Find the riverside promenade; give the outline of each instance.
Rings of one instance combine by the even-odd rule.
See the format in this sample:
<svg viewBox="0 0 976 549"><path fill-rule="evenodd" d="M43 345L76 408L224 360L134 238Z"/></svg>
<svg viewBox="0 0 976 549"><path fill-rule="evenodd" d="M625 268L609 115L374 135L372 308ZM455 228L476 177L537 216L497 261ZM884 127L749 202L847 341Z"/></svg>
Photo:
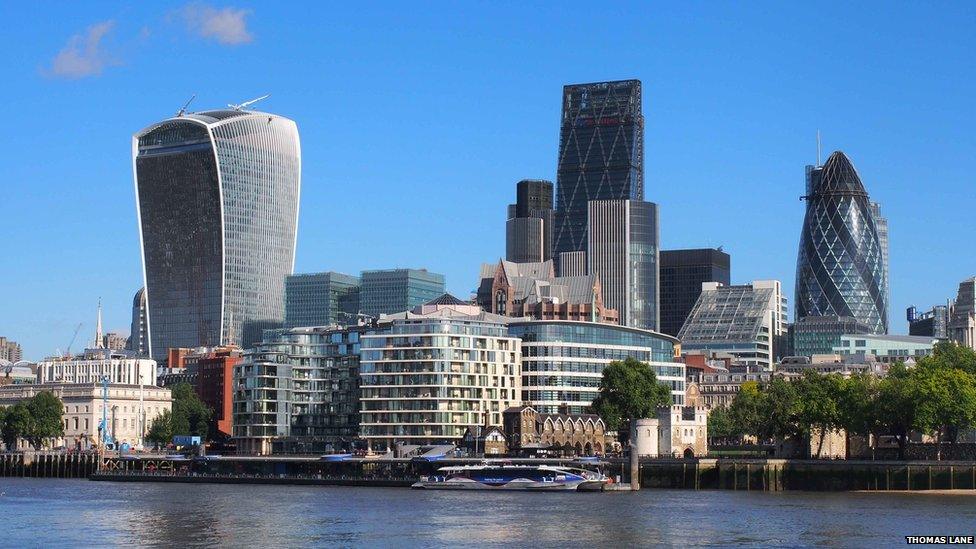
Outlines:
<svg viewBox="0 0 976 549"><path fill-rule="evenodd" d="M976 490L976 461L888 461L692 458L642 460L640 464L641 489L712 489L742 491L888 491ZM373 459L351 458L338 461L329 461L316 456L301 457L209 456L209 457L174 459L170 457L106 458L100 469L88 478L99 481L216 483L229 484L289 484L405 487L444 466L480 463L481 459L448 459L432 461L401 459ZM598 467L618 483L629 483L627 462L617 459L589 464L567 459L557 460L511 459L513 463Z"/></svg>

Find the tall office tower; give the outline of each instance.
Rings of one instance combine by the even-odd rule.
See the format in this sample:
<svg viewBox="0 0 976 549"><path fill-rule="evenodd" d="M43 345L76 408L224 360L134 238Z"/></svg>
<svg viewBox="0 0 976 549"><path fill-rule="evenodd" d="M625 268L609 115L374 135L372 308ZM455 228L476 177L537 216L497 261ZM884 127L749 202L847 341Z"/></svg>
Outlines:
<svg viewBox="0 0 976 549"><path fill-rule="evenodd" d="M302 327L318 327L355 324L359 310L359 277L334 272L292 274L285 279L285 328Z"/></svg>
<svg viewBox="0 0 976 549"><path fill-rule="evenodd" d="M360 309L363 314L373 317L405 311L434 299L445 293L445 277L441 274L429 272L425 269L364 270L361 274L360 297Z"/></svg>
<svg viewBox="0 0 976 549"><path fill-rule="evenodd" d="M888 220L881 213L881 204L876 202L871 202L871 212L875 222L878 233L882 256L884 280L888 282L885 287L885 318L890 318L888 309L890 302L889 250Z"/></svg>
<svg viewBox="0 0 976 549"><path fill-rule="evenodd" d="M660 255L660 302L661 332L673 336L677 335L701 292L703 282L718 282L724 285L730 284L730 255L719 249L686 249L682 250L661 250Z"/></svg>
<svg viewBox="0 0 976 549"><path fill-rule="evenodd" d="M915 306L908 307L907 312L907 318L909 325L909 335L918 336L928 336L944 340L950 339L949 328L950 321L953 308L949 305L937 305L925 313L918 314Z"/></svg>
<svg viewBox="0 0 976 549"><path fill-rule="evenodd" d="M950 314L949 336L953 342L976 350L976 276L965 280L960 283L957 295Z"/></svg>
<svg viewBox="0 0 976 549"><path fill-rule="evenodd" d="M552 252L553 186L551 182L543 180L523 180L517 183L516 203L509 206L509 213L506 225L506 260L518 263L543 262L551 258Z"/></svg>
<svg viewBox="0 0 976 549"><path fill-rule="evenodd" d="M284 278L292 272L295 253L301 169L299 136L295 122L277 115L238 108L179 115L147 127L133 137L133 158L148 314L149 354L162 361L170 348L235 344L245 347L261 340L262 329L280 328L284 317Z"/></svg>
<svg viewBox="0 0 976 549"><path fill-rule="evenodd" d="M146 296L144 288L140 288L133 297L132 310L132 316L130 330L130 335L126 347L127 350L133 351L139 356L144 356L148 354L148 348Z"/></svg>
<svg viewBox="0 0 976 549"><path fill-rule="evenodd" d="M587 231L588 202L592 200L643 200L643 135L644 121L642 113L641 83L638 79L621 81L571 85L564 86L557 172L556 205L553 250L555 257L562 253L588 250Z"/></svg>
<svg viewBox="0 0 976 549"><path fill-rule="evenodd" d="M781 282L774 280L758 280L749 284L725 286L716 282L703 282L701 294L678 335L683 351L702 351L712 353L726 353L732 355L734 364L768 370L782 353L775 347L785 344L787 317L786 298L782 296Z"/></svg>
<svg viewBox="0 0 976 549"><path fill-rule="evenodd" d="M658 330L659 320L658 250L659 246L657 204L636 200L596 200L588 202L588 273L599 277L603 287L604 305L618 311L620 324L647 330Z"/></svg>
<svg viewBox="0 0 976 549"><path fill-rule="evenodd" d="M877 222L867 193L852 163L842 152L837 151L820 167L807 166L806 212L800 237L796 276L796 317L817 316L851 317L869 326L874 334L888 333L887 305L888 285L886 274L885 257Z"/></svg>

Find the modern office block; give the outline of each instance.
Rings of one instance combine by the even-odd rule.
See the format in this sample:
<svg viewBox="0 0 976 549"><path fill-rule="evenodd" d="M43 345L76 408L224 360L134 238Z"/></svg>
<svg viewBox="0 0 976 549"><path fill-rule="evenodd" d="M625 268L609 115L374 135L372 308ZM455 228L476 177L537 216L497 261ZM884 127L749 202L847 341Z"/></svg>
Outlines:
<svg viewBox="0 0 976 549"><path fill-rule="evenodd" d="M145 288L140 288L133 297L132 308L132 316L130 328L130 334L126 348L140 356L144 356L148 355L148 323Z"/></svg>
<svg viewBox="0 0 976 549"><path fill-rule="evenodd" d="M874 333L888 333L887 305L888 287L885 244L881 240L887 234L885 222L879 230L880 210L873 209L867 192L850 160L841 151L832 154L822 167L807 167L806 212L800 237L795 291L797 319L809 316L830 316L851 317L869 326Z"/></svg>
<svg viewBox="0 0 976 549"><path fill-rule="evenodd" d="M209 346L233 343L245 347L261 340L262 329L280 327L284 319L284 279L293 269L297 231L301 163L298 131L295 122L273 114L235 109L181 114L145 128L133 137L132 151L148 313L148 352L156 359L165 359L167 348Z"/></svg>
<svg viewBox="0 0 976 549"><path fill-rule="evenodd" d="M660 285L660 332L674 336L678 334L687 317L699 296L704 282L716 282L726 285L730 285L730 255L720 249L683 249L681 250L662 250L659 257L660 261L659 275Z"/></svg>
<svg viewBox="0 0 976 549"><path fill-rule="evenodd" d="M388 331L363 335L360 373L361 385L361 435L373 450L392 450L398 443L423 445L460 443L466 429L476 426L502 426L502 411L519 403L521 396L521 352L519 339L508 335L506 326L510 318L483 312L479 306L467 304L447 294L409 311L385 317L391 324Z"/></svg>
<svg viewBox="0 0 976 549"><path fill-rule="evenodd" d="M511 322L507 333L522 340L522 402L543 413L559 413L567 408L570 414L584 413L598 395L603 370L610 362L632 357L651 366L659 381L670 385L673 404L683 404L685 395L685 365L674 361L675 338L641 329L588 322L534 320Z"/></svg>
<svg viewBox="0 0 976 549"><path fill-rule="evenodd" d="M950 339L949 330L952 308L950 305L936 305L930 310L924 313L918 314L917 309L913 306L909 307L907 317L909 325L909 335L918 336L929 336L944 340Z"/></svg>
<svg viewBox="0 0 976 549"><path fill-rule="evenodd" d="M852 317L823 316L807 316L795 321L792 328L793 347L789 354L799 356L811 356L821 354L832 354L836 346L840 345L843 335L866 334L872 333L872 327L865 324Z"/></svg>
<svg viewBox="0 0 976 549"><path fill-rule="evenodd" d="M563 90L557 175L556 202L553 253L557 255L564 252L583 251L588 250L587 237L588 202L592 200L644 200L643 141L644 120L642 112L641 82L637 80L568 85Z"/></svg>
<svg viewBox="0 0 976 549"><path fill-rule="evenodd" d="M564 252L558 255L558 267L557 272L562 276L582 276L587 274L586 251L574 251L572 252Z"/></svg>
<svg viewBox="0 0 976 549"><path fill-rule="evenodd" d="M551 182L543 180L522 180L517 184L516 203L509 206L509 214L506 226L506 260L518 263L537 262L549 260L552 256L553 186Z"/></svg>
<svg viewBox="0 0 976 549"><path fill-rule="evenodd" d="M588 273L599 277L602 283L605 306L619 311L620 324L643 329L656 331L659 325L658 296L658 261L659 239L657 204L636 200L595 200L588 203Z"/></svg>
<svg viewBox="0 0 976 549"><path fill-rule="evenodd" d="M933 354L935 345L939 340L933 337L877 334L849 334L841 337L839 343L833 348L833 352L844 357L852 355L873 355L877 361L889 365L894 363L916 361L920 358Z"/></svg>
<svg viewBox="0 0 976 549"><path fill-rule="evenodd" d="M425 269L364 270L361 274L360 303L361 313L375 318L385 314L391 314L407 310L436 298L446 292L444 275L430 272Z"/></svg>
<svg viewBox="0 0 976 549"><path fill-rule="evenodd" d="M783 296L780 282L775 280L762 280L743 285L724 286L714 282L702 284L702 292L678 336L683 351L700 351L712 353L725 353L733 356L733 364L770 370L778 354L775 348L777 341L781 341L786 334L787 314L787 301Z"/></svg>
<svg viewBox="0 0 976 549"><path fill-rule="evenodd" d="M359 311L359 277L334 272L292 274L285 279L285 328L356 324Z"/></svg>

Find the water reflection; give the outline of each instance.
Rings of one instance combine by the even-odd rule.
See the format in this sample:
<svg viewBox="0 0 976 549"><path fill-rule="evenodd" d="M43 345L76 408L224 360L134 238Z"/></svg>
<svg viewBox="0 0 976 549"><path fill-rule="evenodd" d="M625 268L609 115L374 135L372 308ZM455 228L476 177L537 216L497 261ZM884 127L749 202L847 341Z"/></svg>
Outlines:
<svg viewBox="0 0 976 549"><path fill-rule="evenodd" d="M903 544L905 534L971 535L976 521L976 496L887 493L782 493L647 490L636 493L579 494L496 492L430 492L405 489L106 483L72 480L0 479L0 503L7 527L2 546L52 546L133 545L162 547L185 546L465 546L469 545L559 547L573 546L697 545L861 546Z"/></svg>

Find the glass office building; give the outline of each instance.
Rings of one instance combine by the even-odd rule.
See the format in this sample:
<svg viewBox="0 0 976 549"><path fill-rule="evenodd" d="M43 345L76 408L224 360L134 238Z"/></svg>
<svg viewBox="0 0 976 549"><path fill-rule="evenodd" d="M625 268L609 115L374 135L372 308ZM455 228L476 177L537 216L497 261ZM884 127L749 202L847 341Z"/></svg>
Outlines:
<svg viewBox="0 0 976 549"><path fill-rule="evenodd" d="M703 282L716 282L726 285L730 285L730 255L720 249L684 249L680 250L662 250L659 255L660 263L659 273L660 287L660 332L676 336L680 330L701 293Z"/></svg>
<svg viewBox="0 0 976 549"><path fill-rule="evenodd" d="M359 311L359 277L334 272L296 274L287 277L285 283L285 328L355 324Z"/></svg>
<svg viewBox="0 0 976 549"><path fill-rule="evenodd" d="M792 330L793 343L792 354L799 356L811 356L817 354L833 354L836 346L840 345L842 336L846 334L871 334L871 327L850 317L822 316L808 316L797 320L794 324Z"/></svg>
<svg viewBox="0 0 976 549"><path fill-rule="evenodd" d="M674 348L678 339L655 332L628 327L577 321L525 321L510 323L508 334L522 340L522 402L542 413L558 413L567 406L572 414L584 413L598 395L604 367L611 362L632 357L651 366L660 382L670 385L673 404L684 404L685 390L685 365L674 361Z"/></svg>
<svg viewBox="0 0 976 549"><path fill-rule="evenodd" d="M559 151L557 169L556 205L553 252L555 256L567 252L587 250L587 221L589 201L619 199L643 200L643 138L644 120L642 112L641 82L637 80L568 85L563 90Z"/></svg>
<svg viewBox="0 0 976 549"><path fill-rule="evenodd" d="M587 253L589 274L598 276L602 284L604 305L618 311L621 324L648 330L657 330L659 323L658 265L659 239L657 204L635 200L596 200L588 202L588 248Z"/></svg>
<svg viewBox="0 0 976 549"><path fill-rule="evenodd" d="M441 274L433 273L423 269L391 269L389 270L370 270L361 272L360 307L363 314L374 317L401 312L435 299L445 293L445 277Z"/></svg>
<svg viewBox="0 0 976 549"><path fill-rule="evenodd" d="M807 167L806 212L800 237L796 279L796 319L811 316L828 316L851 317L869 326L873 333L883 334L888 332L888 285L886 259L887 233L886 222L879 227L880 210L872 207L867 193L851 161L842 152L836 151L822 167Z"/></svg>
<svg viewBox="0 0 976 549"><path fill-rule="evenodd" d="M506 226L506 260L518 263L529 263L549 260L552 256L553 183L543 180L523 180L517 183L516 203L509 205Z"/></svg>
<svg viewBox="0 0 976 549"><path fill-rule="evenodd" d="M262 329L281 327L284 317L284 278L292 272L295 252L301 169L299 136L295 122L273 114L242 110L215 110L177 116L149 126L134 136L132 150L148 315L149 353L155 359L164 359L169 348L235 344L246 347L261 340Z"/></svg>

